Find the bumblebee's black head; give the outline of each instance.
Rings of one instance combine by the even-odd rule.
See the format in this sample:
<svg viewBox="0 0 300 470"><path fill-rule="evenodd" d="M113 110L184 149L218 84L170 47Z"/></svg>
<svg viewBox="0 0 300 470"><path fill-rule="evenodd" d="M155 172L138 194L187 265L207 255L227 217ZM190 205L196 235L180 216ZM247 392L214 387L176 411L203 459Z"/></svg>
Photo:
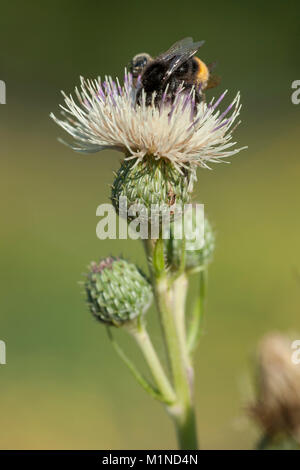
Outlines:
<svg viewBox="0 0 300 470"><path fill-rule="evenodd" d="M137 78L142 72L146 66L147 64L151 62L152 58L148 53L138 53L140 54L135 55L129 64L129 70L132 74L134 78Z"/></svg>

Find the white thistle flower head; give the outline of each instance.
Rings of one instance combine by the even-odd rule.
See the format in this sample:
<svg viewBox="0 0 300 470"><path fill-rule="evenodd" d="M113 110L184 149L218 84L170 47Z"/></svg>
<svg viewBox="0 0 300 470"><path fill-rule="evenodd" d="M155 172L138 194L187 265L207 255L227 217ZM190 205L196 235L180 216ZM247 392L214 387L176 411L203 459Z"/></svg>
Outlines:
<svg viewBox="0 0 300 470"><path fill-rule="evenodd" d="M232 149L235 144L232 140L233 125L236 121L241 109L239 92L230 105L222 112L217 108L225 96L226 91L214 102L214 98L210 103L202 102L196 106L194 90L186 91L183 85L178 88L173 103L166 99L167 89L159 106L155 105L155 93L153 94L152 105L146 105L146 95L142 92L140 104L136 104L137 87L133 85L132 75L125 70L124 84L121 86L117 78L115 82L110 76L102 82L100 78L93 80L85 80L81 78L81 89L76 88L77 103L72 96L63 93L65 104L61 106L65 120L59 120L51 113L51 118L74 138L74 142L70 146L73 150L83 153L92 153L107 149L114 149L125 153L128 159L136 159L138 164L144 157L150 155L156 159L167 159L180 171L184 168L190 169L197 166L208 167L208 162L218 162L223 159L239 152L242 148Z"/></svg>

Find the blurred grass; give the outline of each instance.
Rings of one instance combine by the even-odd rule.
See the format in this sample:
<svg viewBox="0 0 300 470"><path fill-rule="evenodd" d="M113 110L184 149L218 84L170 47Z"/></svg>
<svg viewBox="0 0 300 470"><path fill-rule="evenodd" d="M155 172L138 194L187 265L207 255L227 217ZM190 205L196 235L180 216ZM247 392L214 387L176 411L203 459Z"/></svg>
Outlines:
<svg viewBox="0 0 300 470"><path fill-rule="evenodd" d="M216 229L217 249L209 275L208 308L203 339L195 361L197 378L196 398L201 446L205 448L250 448L258 433L242 417L248 390L247 379L252 351L261 335L272 329L299 330L300 285L296 273L300 271L299 175L299 108L290 103L290 82L299 77L296 47L298 33L297 12L300 6L292 1L290 9L275 1L271 11L256 1L246 6L233 1L200 8L198 2L191 2L183 8L179 2L173 2L171 7L160 3L160 9L136 2L116 6L91 2L69 14L72 2L50 2L45 10L29 4L25 13L21 3L18 15L12 16L12 5L6 3L0 22L1 35L10 34L7 49L2 55L8 93L7 106L0 106L1 136L1 273L0 338L7 342L7 366L0 366L0 401L1 427L0 448L174 448L175 438L170 423L161 408L140 390L110 347L104 330L88 315L78 283L89 260L120 252L145 267L142 246L132 241L99 241L96 237L96 206L109 200L112 171L117 169L121 155L111 152L84 157L76 155L55 141L59 131L48 118L48 112L57 109L59 88L73 89L79 74L94 76L100 72L119 73L131 55L142 49L158 52L186 34L206 41L203 59L218 60L223 82L216 95L229 86L231 98L238 88L242 91L242 123L235 136L240 146L249 145L249 149L231 159L231 165L215 165L213 171L200 170L195 198L205 203L205 209ZM149 321L156 341L159 334L152 308ZM28 34L24 35L24 13L28 19ZM145 18L153 25L152 30L145 28ZM132 355L137 351L123 339Z"/></svg>

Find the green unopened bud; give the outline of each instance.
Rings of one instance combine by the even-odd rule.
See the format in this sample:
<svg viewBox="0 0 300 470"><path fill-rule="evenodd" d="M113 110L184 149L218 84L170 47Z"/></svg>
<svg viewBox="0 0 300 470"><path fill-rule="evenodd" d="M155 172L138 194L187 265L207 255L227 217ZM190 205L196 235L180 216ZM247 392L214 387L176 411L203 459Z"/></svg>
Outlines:
<svg viewBox="0 0 300 470"><path fill-rule="evenodd" d="M153 157L146 157L137 164L136 160L127 160L123 161L118 171L112 187L112 202L118 214L122 216L122 209L119 205L122 197L127 199L127 218L131 220L136 217L135 207L143 217L150 220L151 213L161 217L164 212L169 210L171 215L190 200L190 196L195 178L195 172L192 170L178 170L166 159L156 159ZM130 208L134 209L132 214Z"/></svg>
<svg viewBox="0 0 300 470"><path fill-rule="evenodd" d="M97 263L93 262L91 263L85 284L90 311L98 320L109 325L119 326L135 319L144 314L150 305L152 300L152 289L150 284L144 274L133 264L118 258L109 257Z"/></svg>
<svg viewBox="0 0 300 470"><path fill-rule="evenodd" d="M176 269L180 266L182 255L182 240L185 239L185 268L187 271L192 269L199 270L205 269L206 266L211 262L215 245L215 237L210 223L201 212L199 220L196 215L196 204L187 209L182 218L176 218L171 225L170 236L165 242L168 263L172 269ZM181 224L182 228L181 236L177 238L178 229L177 224Z"/></svg>

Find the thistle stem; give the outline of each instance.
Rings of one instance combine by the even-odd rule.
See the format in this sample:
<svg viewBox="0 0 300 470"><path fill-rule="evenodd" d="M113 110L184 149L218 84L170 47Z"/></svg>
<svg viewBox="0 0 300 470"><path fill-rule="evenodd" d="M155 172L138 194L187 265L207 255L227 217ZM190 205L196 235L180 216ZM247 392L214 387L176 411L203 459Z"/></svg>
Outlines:
<svg viewBox="0 0 300 470"><path fill-rule="evenodd" d="M186 406L184 414L179 417L175 419L175 423L178 443L180 450L196 450L199 448L198 445L197 436L196 421L195 412L191 403L189 406Z"/></svg>
<svg viewBox="0 0 300 470"><path fill-rule="evenodd" d="M255 450L265 450L268 446L269 445L271 440L269 435L268 434L264 434L259 440L256 445Z"/></svg>
<svg viewBox="0 0 300 470"><path fill-rule="evenodd" d="M110 340L115 350L121 359L128 368L134 377L137 381L144 389L148 393L154 398L165 403L170 403L162 394L160 390L155 389L143 376L138 370L135 365L127 356L123 350L120 346L115 340L108 326L107 331Z"/></svg>
<svg viewBox="0 0 300 470"><path fill-rule="evenodd" d="M165 401L171 404L175 402L176 396L174 391L164 371L147 331L143 326L139 326L139 328L135 328L130 331L132 335L136 341L142 352L152 374L156 384L159 390L163 396Z"/></svg>
<svg viewBox="0 0 300 470"><path fill-rule="evenodd" d="M175 313L173 309L172 293L170 289L166 278L156 280L155 291L159 310L165 335L171 366L173 381L178 403L168 410L174 419L180 448L184 450L188 449L192 450L197 448L197 444L196 425L192 402L192 370L191 366L187 365L187 356L185 343L183 341L184 335L178 334L180 320L177 325Z"/></svg>
<svg viewBox="0 0 300 470"><path fill-rule="evenodd" d="M174 317L176 325L178 337L186 368L189 372L190 382L193 378L193 372L189 356L189 353L187 345L186 326L185 311L186 293L187 295L188 281L187 276L183 273L173 282L172 287L172 297Z"/></svg>
<svg viewBox="0 0 300 470"><path fill-rule="evenodd" d="M191 321L189 325L187 337L188 350L191 355L194 352L198 344L202 329L204 310L205 297L206 289L206 273L204 270L199 272L199 280L198 291L191 317Z"/></svg>
<svg viewBox="0 0 300 470"><path fill-rule="evenodd" d="M175 423L180 449L187 450L193 450L197 449L197 442L196 421L193 406L192 398L193 376L192 369L189 363L186 344L184 318L184 311L186 284L186 280L185 276L181 276L174 282L170 284L165 268L161 268L159 272L153 269L153 265L164 267L164 259L153 259L156 256L154 251L153 240L146 240L145 242L147 255L153 260L150 266L154 293L159 313L169 360L171 367L173 383L176 395L176 403L172 406L168 406L168 412L173 418ZM178 305L174 308L176 301L174 293L176 288L180 288L179 284L182 284L183 291L177 293ZM163 257L162 250L157 250L159 254ZM155 243L161 243L163 240L159 240Z"/></svg>

